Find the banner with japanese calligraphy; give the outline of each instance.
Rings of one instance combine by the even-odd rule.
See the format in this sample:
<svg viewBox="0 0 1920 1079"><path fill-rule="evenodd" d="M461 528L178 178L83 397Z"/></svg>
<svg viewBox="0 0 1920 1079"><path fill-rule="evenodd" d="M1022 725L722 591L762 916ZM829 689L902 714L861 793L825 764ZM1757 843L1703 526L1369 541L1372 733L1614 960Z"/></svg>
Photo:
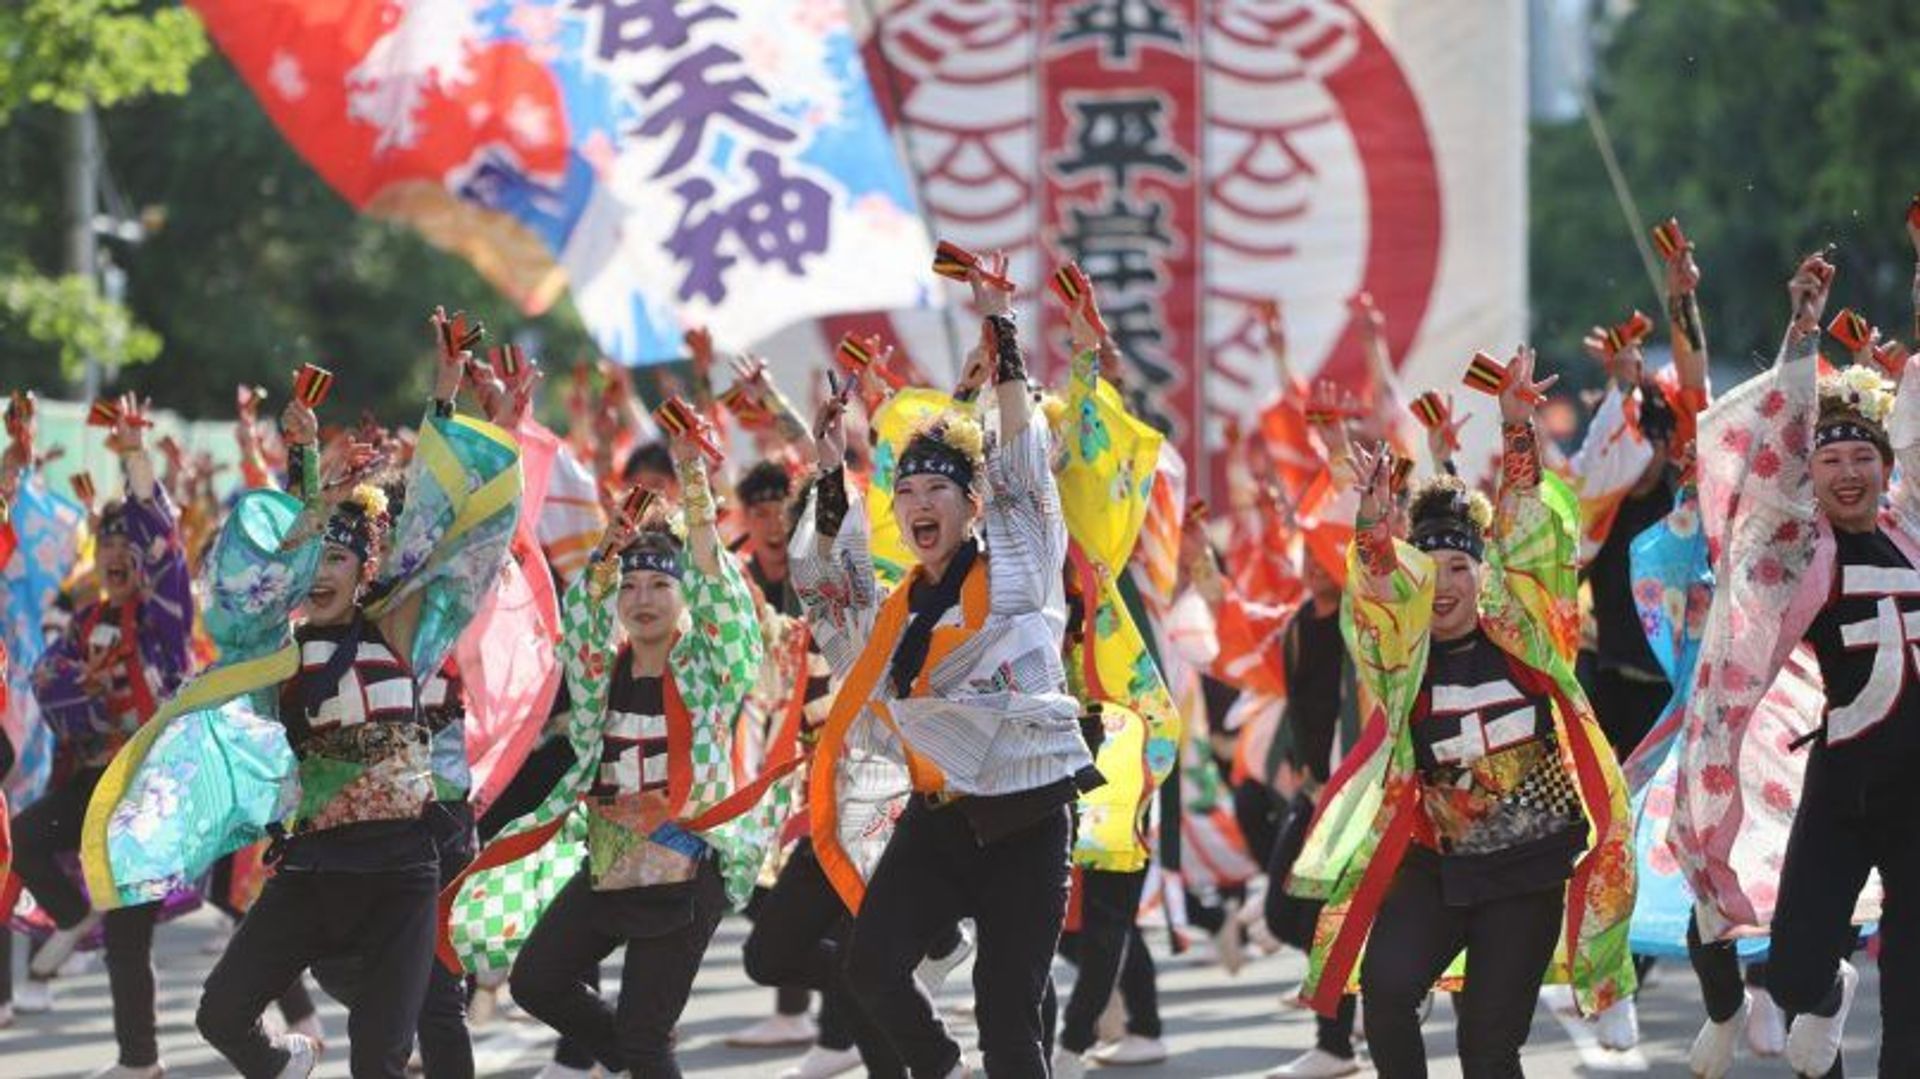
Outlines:
<svg viewBox="0 0 1920 1079"><path fill-rule="evenodd" d="M1403 387L1455 387L1474 349L1510 350L1525 328L1525 6L1518 0L1485 0L1464 18L1456 5L1408 0L874 0L855 11L877 95L907 152L924 208L939 234L976 250L1005 249L1024 287L1023 322L1049 349L1056 374L1064 358L1065 320L1040 288L1054 264L1075 258L1100 290L1104 313L1131 365L1144 410L1195 465L1196 487L1218 479L1224 420L1252 417L1278 384L1258 327L1255 304L1276 297L1284 306L1295 373L1322 373L1365 387L1359 330L1346 302L1367 290L1387 317L1387 341ZM947 371L975 334L958 310L892 317L903 350L927 372ZM777 363L789 349L809 361L855 318L843 316L767 343ZM1490 440L1492 424L1483 418L1467 430ZM1461 393L1464 411L1488 407Z"/></svg>
<svg viewBox="0 0 1920 1079"><path fill-rule="evenodd" d="M362 211L410 223L437 244L463 255L528 314L545 310L567 289L604 351L625 363L674 359L684 326L704 323L721 341L752 342L795 320L843 310L909 308L929 301L931 248L903 165L879 111L841 0L188 0L284 135L329 184Z"/></svg>

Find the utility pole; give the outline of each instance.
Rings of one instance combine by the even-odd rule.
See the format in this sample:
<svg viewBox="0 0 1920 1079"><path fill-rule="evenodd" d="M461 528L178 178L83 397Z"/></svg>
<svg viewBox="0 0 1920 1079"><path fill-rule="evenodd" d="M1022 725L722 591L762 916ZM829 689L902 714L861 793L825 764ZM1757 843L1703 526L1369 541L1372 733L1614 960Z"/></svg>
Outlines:
<svg viewBox="0 0 1920 1079"><path fill-rule="evenodd" d="M99 158L99 137L96 115L89 103L68 114L68 154L65 162L68 224L67 273L82 277L90 283L97 283L97 245L95 219L98 203L97 169ZM98 396L101 378L100 358L89 354L86 361L83 399L90 401Z"/></svg>

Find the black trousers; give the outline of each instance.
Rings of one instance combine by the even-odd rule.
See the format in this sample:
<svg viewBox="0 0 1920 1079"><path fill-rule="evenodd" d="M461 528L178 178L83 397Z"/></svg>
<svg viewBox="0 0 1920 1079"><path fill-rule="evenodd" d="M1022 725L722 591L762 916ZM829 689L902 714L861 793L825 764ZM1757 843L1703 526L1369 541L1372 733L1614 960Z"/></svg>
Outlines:
<svg viewBox="0 0 1920 1079"><path fill-rule="evenodd" d="M1098 1020L1117 986L1122 989L1130 1033L1155 1039L1161 1035L1155 968L1135 920L1147 871L1111 872L1088 869L1081 872L1081 921L1079 931L1062 938L1061 953L1075 962L1079 975L1061 1013L1059 1040L1060 1047L1078 1056L1095 1045Z"/></svg>
<svg viewBox="0 0 1920 1079"><path fill-rule="evenodd" d="M1268 885L1263 913L1269 928L1280 941L1303 952L1311 952L1313 935L1323 903L1318 900L1300 898L1286 894L1284 885L1303 847L1316 806L1313 798L1303 791L1294 796L1267 861ZM1316 1046L1326 1052L1344 1059L1355 1057L1352 1041L1355 1017L1355 997L1348 995L1343 997L1334 1018L1316 1015Z"/></svg>
<svg viewBox="0 0 1920 1079"><path fill-rule="evenodd" d="M1458 1052L1465 1079L1512 1079L1523 1075L1519 1054L1528 1037L1540 986L1562 925L1565 891L1560 887L1461 907L1448 906L1443 900L1437 855L1414 847L1403 860L1374 921L1361 969L1361 990L1367 1012L1368 1041L1375 1069L1383 1079L1424 1079L1428 1071L1418 1012L1424 999L1449 964L1464 949L1467 957L1464 988L1454 996L1458 1022Z"/></svg>
<svg viewBox="0 0 1920 1079"><path fill-rule="evenodd" d="M425 1079L473 1079L475 1072L470 1034L467 1025L468 981L436 961L431 964L427 992L419 1012L416 1031ZM424 816L438 856L438 886L443 890L472 860L475 853L474 819L470 806L463 802L437 802L429 806ZM362 958L351 954L333 956L314 964L313 971L322 988L350 1009L355 1006L366 978Z"/></svg>
<svg viewBox="0 0 1920 1079"><path fill-rule="evenodd" d="M686 1004L703 955L728 903L716 863L706 860L692 882L596 893L585 868L563 887L524 944L510 977L512 995L529 1014L577 1041L611 1071L627 1071L638 1079L681 1076L673 1051L673 1030ZM585 986L580 976L623 945L625 951L617 1009Z"/></svg>
<svg viewBox="0 0 1920 1079"><path fill-rule="evenodd" d="M216 861L211 873L208 887L210 904L237 923L244 917L244 912L233 905L229 898L231 893L234 855L229 853ZM312 1017L318 1011L302 977L296 977L276 1002L284 1020L289 1026Z"/></svg>
<svg viewBox="0 0 1920 1079"><path fill-rule="evenodd" d="M1871 869L1879 869L1884 890L1879 961L1881 1016L1880 1075L1920 1076L1920 827L1920 791L1913 782L1920 756L1911 754L1877 781L1866 781L1834 767L1826 748L1813 749L1782 868L1767 974L1769 990L1786 1012L1831 1015L1838 1004L1837 964L1854 949L1857 933L1851 922L1852 909Z"/></svg>
<svg viewBox="0 0 1920 1079"><path fill-rule="evenodd" d="M799 841L772 888L762 897L743 954L747 975L760 985L800 985L822 992L821 1044L845 1049L847 1042L858 1048L869 1076L888 1078L906 1076L905 1068L889 1040L853 999L845 968L842 944L853 923L845 906L820 867L809 840ZM841 1034L839 1047L828 1042L829 1034ZM828 1017L839 1030L830 1032Z"/></svg>
<svg viewBox="0 0 1920 1079"><path fill-rule="evenodd" d="M910 801L868 884L850 941L847 968L856 999L889 1036L914 1077L941 1079L960 1061L961 1053L914 976L915 966L963 916L976 920L977 946L973 972L979 1039L986 1071L995 1077L1046 1077L1049 1073L1046 1003L1051 993L1050 965L1063 925L1068 889L1071 807L1064 805L1037 822L991 844L981 845L960 808L933 809L917 796Z"/></svg>
<svg viewBox="0 0 1920 1079"><path fill-rule="evenodd" d="M202 1036L248 1079L271 1079L285 1066L289 1055L269 1040L259 1019L264 1010L304 970L339 954L356 957L361 975L348 1018L351 1074L403 1079L434 958L438 874L430 864L406 869L367 873L284 869L269 880L206 982L195 1021Z"/></svg>
<svg viewBox="0 0 1920 1079"><path fill-rule="evenodd" d="M13 821L14 869L33 898L61 928L71 928L84 921L90 909L86 895L62 868L61 858L77 851L87 805L103 773L103 768L87 768L22 811ZM119 1064L144 1068L158 1062L152 941L159 905L155 903L111 910L104 916L105 962L108 973Z"/></svg>

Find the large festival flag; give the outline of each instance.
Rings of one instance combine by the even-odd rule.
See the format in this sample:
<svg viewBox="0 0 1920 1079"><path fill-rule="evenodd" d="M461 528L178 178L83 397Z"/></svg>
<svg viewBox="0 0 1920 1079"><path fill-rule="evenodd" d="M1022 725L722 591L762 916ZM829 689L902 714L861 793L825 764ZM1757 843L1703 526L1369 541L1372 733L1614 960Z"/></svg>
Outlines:
<svg viewBox="0 0 1920 1079"><path fill-rule="evenodd" d="M720 341L752 342L792 321L844 310L911 307L929 300L931 250L905 171L879 112L840 0L188 0L283 134L328 183L363 212L411 223L435 243L464 256L527 313L541 313L566 289L605 352L628 364L673 359L685 325L705 324Z"/></svg>

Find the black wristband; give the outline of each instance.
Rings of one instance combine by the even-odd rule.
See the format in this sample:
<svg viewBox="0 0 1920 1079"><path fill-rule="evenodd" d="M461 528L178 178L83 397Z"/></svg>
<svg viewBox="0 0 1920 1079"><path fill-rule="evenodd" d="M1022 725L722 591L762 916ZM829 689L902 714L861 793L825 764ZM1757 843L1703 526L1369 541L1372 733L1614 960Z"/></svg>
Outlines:
<svg viewBox="0 0 1920 1079"><path fill-rule="evenodd" d="M836 538L849 510L849 501L846 493L844 465L819 471L814 487L816 501L815 518L816 531L821 537Z"/></svg>
<svg viewBox="0 0 1920 1079"><path fill-rule="evenodd" d="M436 398L432 402L433 413L437 418L448 419L453 417L455 413L454 401Z"/></svg>
<svg viewBox="0 0 1920 1079"><path fill-rule="evenodd" d="M1025 382L1027 374L1026 365L1018 343L1014 321L1008 315L990 315L986 320L993 338L996 363L996 385L1014 381Z"/></svg>

